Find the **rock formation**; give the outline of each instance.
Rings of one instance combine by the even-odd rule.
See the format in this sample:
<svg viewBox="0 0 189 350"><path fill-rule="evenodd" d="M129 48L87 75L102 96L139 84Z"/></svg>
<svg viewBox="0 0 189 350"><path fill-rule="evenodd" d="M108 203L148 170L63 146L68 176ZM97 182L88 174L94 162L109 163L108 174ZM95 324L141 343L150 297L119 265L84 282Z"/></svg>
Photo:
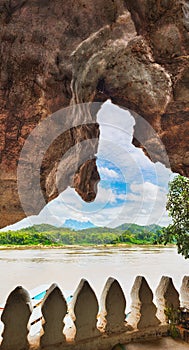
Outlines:
<svg viewBox="0 0 189 350"><path fill-rule="evenodd" d="M109 98L116 104L131 109L136 120L135 132L133 142L138 147L142 147L145 153L155 162L159 160L167 165L161 154L161 147L151 135L142 129L136 114L139 114L149 122L164 144L172 170L189 177L189 152L188 148L189 134L189 35L188 6L186 1L170 0L95 0L70 0L69 2L61 0L0 0L1 50L0 69L1 67L0 112L1 123L0 134L0 227L16 222L25 216L19 198L17 186L17 166L21 150L28 136L38 123L56 111L71 104L97 101L102 103ZM67 151L76 144L89 139L98 139L99 131L94 112L93 123L72 128L60 135L50 146L45 154L40 170L40 184L46 203L56 197L58 193L55 183L58 164ZM82 198L87 201L94 200L96 193L96 185L99 180L95 159L98 142L92 145L90 158L83 163L79 162L78 148L71 159L64 160L71 170L60 189L63 190L69 185L75 188ZM138 140L138 132L143 134L142 145ZM41 208L31 208L31 213L36 214ZM31 163L27 159L23 167L31 167Z"/></svg>

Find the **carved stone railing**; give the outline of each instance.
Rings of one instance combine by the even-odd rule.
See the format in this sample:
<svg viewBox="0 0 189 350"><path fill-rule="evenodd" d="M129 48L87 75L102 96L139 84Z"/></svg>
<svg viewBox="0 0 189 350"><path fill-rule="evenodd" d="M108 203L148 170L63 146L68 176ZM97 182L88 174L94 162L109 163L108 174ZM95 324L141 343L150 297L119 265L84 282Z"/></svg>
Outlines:
<svg viewBox="0 0 189 350"><path fill-rule="evenodd" d="M132 302L131 307L131 312L126 317L125 313L126 305L126 298L118 281L113 278L109 278L105 285L101 298L99 307L96 295L87 281L82 279L72 298L71 302L67 306L67 302L58 286L54 284L49 288L41 305L41 311L43 319L43 324L41 329L35 336L31 336L30 331L30 319L32 312L32 305L29 294L24 288L18 287L11 292L8 298L4 309L1 316L4 327L0 349L7 350L43 349L52 350L56 349L61 350L67 349L74 350L108 350L118 343L124 344L135 341L153 339L168 335L169 323L165 312L167 308L179 309L180 305L183 307L189 307L189 277L185 276L183 279L179 301L179 294L174 287L172 279L168 277L162 277L159 285L156 291L157 307L154 302L153 294L145 278L139 275L135 280L131 293ZM70 319L69 323L69 327L65 325L66 319Z"/></svg>

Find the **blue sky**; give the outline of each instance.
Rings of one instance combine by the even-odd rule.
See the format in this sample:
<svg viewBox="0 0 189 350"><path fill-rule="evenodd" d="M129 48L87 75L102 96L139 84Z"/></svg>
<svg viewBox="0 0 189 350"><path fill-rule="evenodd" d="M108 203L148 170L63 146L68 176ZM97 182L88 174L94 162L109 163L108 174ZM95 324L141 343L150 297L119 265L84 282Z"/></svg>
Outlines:
<svg viewBox="0 0 189 350"><path fill-rule="evenodd" d="M114 227L126 222L130 222L145 225L154 223L162 225L167 225L170 221L165 210L166 198L168 187L168 182L173 176L172 172L159 163L154 164L145 156L141 149L136 148L131 144L134 124L134 119L129 112L118 107L107 101L102 107L98 114L98 121L100 125L100 137L97 158L97 164L101 179L98 185L98 193L95 201L91 203L85 203L73 189L69 188L61 194L53 201L46 206L38 216L33 216L9 227L15 229L43 222L58 225L62 225L66 219L74 219L80 221L91 221L94 225Z"/></svg>

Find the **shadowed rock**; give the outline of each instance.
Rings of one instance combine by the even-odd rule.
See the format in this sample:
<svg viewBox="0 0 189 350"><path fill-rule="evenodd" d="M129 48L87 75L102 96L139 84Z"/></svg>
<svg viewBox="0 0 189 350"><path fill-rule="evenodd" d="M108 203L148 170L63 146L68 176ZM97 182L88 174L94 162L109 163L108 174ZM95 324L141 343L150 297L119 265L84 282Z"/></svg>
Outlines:
<svg viewBox="0 0 189 350"><path fill-rule="evenodd" d="M108 99L120 106L132 110L136 123L132 144L142 148L146 155L154 162L160 161L182 175L189 176L189 158L188 154L189 130L189 71L188 6L186 1L169 0L163 1L117 0L113 1L89 0L81 4L72 0L63 4L61 0L49 1L5 1L0 6L0 24L2 29L0 35L2 51L1 60L0 121L1 125L0 136L0 228L13 223L28 215L24 210L19 196L17 176L17 167L21 150L32 130L54 112L73 103L96 102L102 103ZM44 155L37 179L32 163L22 158L24 174L27 168L33 176L32 182L25 178L25 191L32 189L38 181L44 198L43 208L45 204L58 196L57 177L58 166L67 151L84 140L89 140L90 158L81 165L79 148L64 160L63 168L71 170L62 173L60 190L64 191L68 186L73 186L85 202L95 200L96 188L99 178L96 162L99 132L99 125L95 122L91 127L84 125L69 129L52 142ZM139 125L137 115L141 115L152 127L159 137L165 147L169 161L163 157L160 142ZM30 213L37 214L41 209L36 199L35 208L31 205ZM137 137L143 133L143 143ZM91 141L94 138L98 139L94 146Z"/></svg>

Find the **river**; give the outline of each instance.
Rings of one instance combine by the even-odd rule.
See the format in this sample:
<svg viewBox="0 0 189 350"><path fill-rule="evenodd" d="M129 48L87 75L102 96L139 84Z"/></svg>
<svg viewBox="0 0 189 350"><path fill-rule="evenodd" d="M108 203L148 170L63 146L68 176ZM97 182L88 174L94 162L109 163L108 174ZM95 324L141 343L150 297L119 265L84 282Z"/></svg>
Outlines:
<svg viewBox="0 0 189 350"><path fill-rule="evenodd" d="M63 290L68 290L73 292L76 288L81 278L87 279L99 298L107 278L111 276L119 280L126 296L128 309L130 304L130 291L136 276L141 275L145 276L149 284L154 292L162 275L171 276L177 289L179 289L184 275L189 275L189 261L185 260L182 256L178 255L175 248L143 247L117 247L113 248L107 247L83 247L79 248L71 247L73 248L53 249L3 250L1 250L0 257L0 274L1 278L0 289L0 303L4 303L8 295L16 286L21 285L29 290L43 284L49 284L56 282Z"/></svg>

